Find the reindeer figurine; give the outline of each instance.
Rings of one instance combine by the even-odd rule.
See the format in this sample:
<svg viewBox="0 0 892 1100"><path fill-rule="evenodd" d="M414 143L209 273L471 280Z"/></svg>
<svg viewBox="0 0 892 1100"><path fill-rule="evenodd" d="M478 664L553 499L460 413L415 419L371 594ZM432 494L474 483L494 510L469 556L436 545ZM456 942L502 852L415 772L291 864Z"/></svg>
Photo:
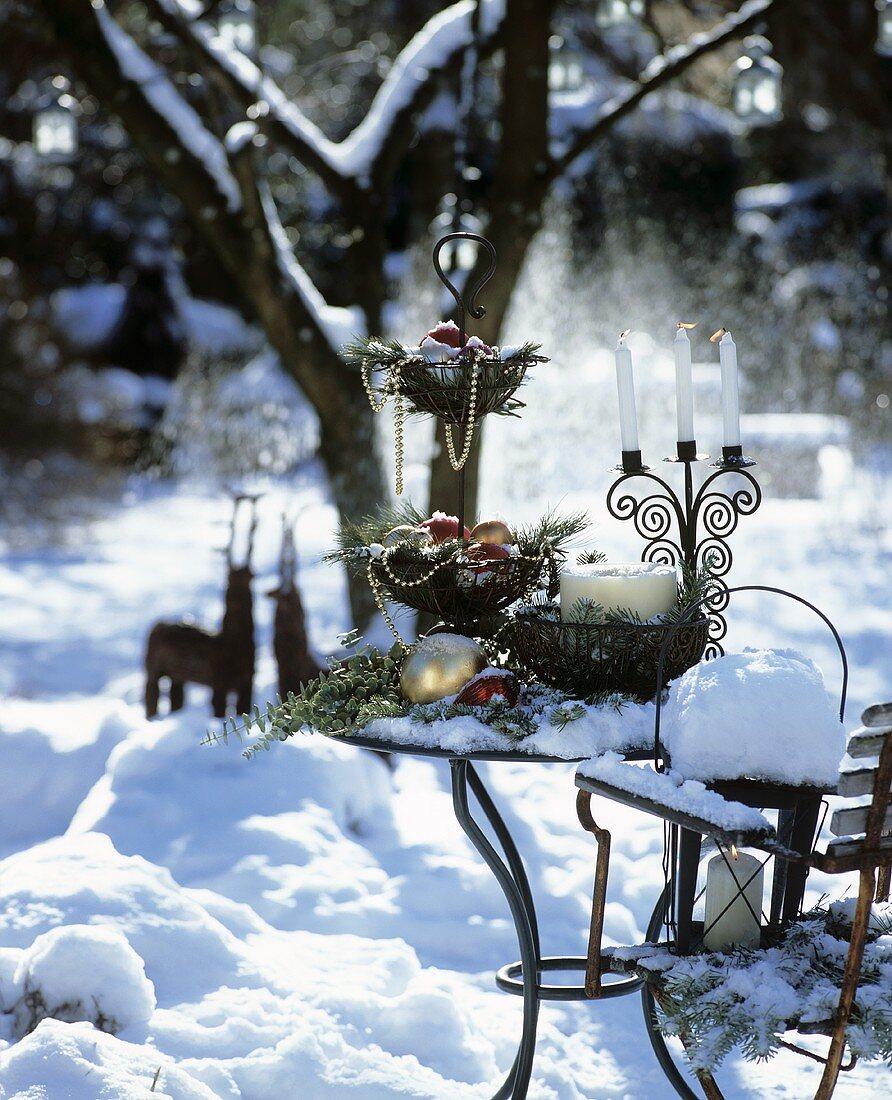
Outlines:
<svg viewBox="0 0 892 1100"><path fill-rule="evenodd" d="M282 539L279 563L279 584L267 594L275 601L273 642L278 671L278 690L281 698L285 699L290 692L297 693L303 684L319 675L321 669L310 653L306 628L305 614L296 580L296 556L293 525L284 513L282 519Z"/></svg>
<svg viewBox="0 0 892 1100"><path fill-rule="evenodd" d="M220 632L214 633L187 622L158 622L149 633L145 662L146 671L145 706L147 719L157 716L161 678L169 678L170 712L183 708L185 683L189 682L209 686L212 690L212 709L215 717L224 718L230 696L235 695L236 713L246 713L251 709L255 656L251 556L257 521L255 496L235 495L229 542L225 552L228 574L224 612ZM241 504L246 500L250 506L250 521L246 559L243 565L235 566L233 559L236 524Z"/></svg>

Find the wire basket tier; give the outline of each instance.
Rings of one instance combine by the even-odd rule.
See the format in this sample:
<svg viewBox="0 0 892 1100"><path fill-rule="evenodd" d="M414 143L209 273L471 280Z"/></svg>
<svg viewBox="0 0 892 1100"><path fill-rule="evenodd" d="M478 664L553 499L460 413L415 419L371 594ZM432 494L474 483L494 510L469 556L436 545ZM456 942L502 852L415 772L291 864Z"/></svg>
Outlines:
<svg viewBox="0 0 892 1100"><path fill-rule="evenodd" d="M467 630L497 614L518 601L528 598L539 585L546 570L547 557L515 557L481 563L474 562L446 561L433 568L416 557L402 558L398 555L390 555L386 563L379 560L371 563L371 574L387 598L421 612L428 613L457 628Z"/></svg>
<svg viewBox="0 0 892 1100"><path fill-rule="evenodd" d="M661 688L701 660L708 641L708 620L705 616L686 624L586 623L563 622L536 609L524 609L515 615L513 623L513 653L527 671L545 683L580 698L607 692L627 694L642 702L652 700L658 692L657 674L660 651L669 631L674 631L665 658Z"/></svg>
<svg viewBox="0 0 892 1100"><path fill-rule="evenodd" d="M447 424L464 427L477 422L490 413L512 413L524 406L513 396L523 382L528 368L547 359L537 355L524 355L505 360L491 358L468 360L461 358L442 363L431 363L421 359L409 359L400 366L398 378L398 393L403 396L415 413L433 415Z"/></svg>

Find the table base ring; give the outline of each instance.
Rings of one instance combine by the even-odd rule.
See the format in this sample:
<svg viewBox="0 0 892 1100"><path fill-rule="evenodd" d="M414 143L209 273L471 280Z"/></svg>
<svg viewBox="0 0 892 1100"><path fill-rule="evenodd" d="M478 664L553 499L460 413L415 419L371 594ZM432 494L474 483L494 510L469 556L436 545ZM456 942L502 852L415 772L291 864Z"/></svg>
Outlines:
<svg viewBox="0 0 892 1100"><path fill-rule="evenodd" d="M557 986L538 983L536 987L538 1000L563 1001L594 1000L586 994L584 985ZM496 973L496 984L500 990L519 996L524 995L523 970L523 963L518 961L501 967ZM588 960L583 956L556 956L540 958L540 972L556 972L576 970L585 971ZM631 994L641 990L644 982L639 978L626 978L603 984L598 999L602 1000Z"/></svg>

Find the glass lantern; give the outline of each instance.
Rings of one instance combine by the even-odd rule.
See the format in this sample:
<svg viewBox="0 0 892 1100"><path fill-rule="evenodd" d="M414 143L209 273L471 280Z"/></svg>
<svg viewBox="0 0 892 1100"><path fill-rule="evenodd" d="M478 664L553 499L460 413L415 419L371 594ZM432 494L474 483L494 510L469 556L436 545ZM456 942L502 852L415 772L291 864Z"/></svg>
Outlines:
<svg viewBox="0 0 892 1100"><path fill-rule="evenodd" d="M618 27L627 27L640 21L644 13L644 0L598 0L595 12L596 23L599 28L606 29Z"/></svg>
<svg viewBox="0 0 892 1100"><path fill-rule="evenodd" d="M250 0L234 0L221 9L217 21L217 35L226 47L237 50L250 56L254 51L256 43L256 13L254 5Z"/></svg>
<svg viewBox="0 0 892 1100"><path fill-rule="evenodd" d="M733 107L736 115L744 122L751 126L766 125L779 120L782 116L781 98L783 67L770 55L771 43L761 36L753 36L746 39L744 43L746 52L735 64L733 80Z"/></svg>
<svg viewBox="0 0 892 1100"><path fill-rule="evenodd" d="M876 52L883 56L892 57L892 0L876 0L876 6L878 14L877 35L875 47Z"/></svg>
<svg viewBox="0 0 892 1100"><path fill-rule="evenodd" d="M71 106L58 99L34 113L32 143L37 155L45 159L57 161L69 161L76 155L78 147L78 129L77 120Z"/></svg>
<svg viewBox="0 0 892 1100"><path fill-rule="evenodd" d="M550 41L550 57L548 71L548 82L549 90L555 92L569 92L578 91L583 85L585 77L584 55L581 50L567 45L559 36L554 36Z"/></svg>

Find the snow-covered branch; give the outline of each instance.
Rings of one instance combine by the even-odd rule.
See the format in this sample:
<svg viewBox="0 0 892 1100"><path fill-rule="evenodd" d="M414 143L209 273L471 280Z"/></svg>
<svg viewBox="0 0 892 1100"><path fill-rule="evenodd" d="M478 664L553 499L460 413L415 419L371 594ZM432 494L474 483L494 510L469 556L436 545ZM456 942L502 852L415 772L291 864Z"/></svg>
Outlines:
<svg viewBox="0 0 892 1100"><path fill-rule="evenodd" d="M615 97L594 107L593 116L578 124L578 128L570 136L561 150L554 155L545 177L550 181L560 176L578 156L583 153L619 121L634 110L645 97L674 80L699 59L749 30L764 19L769 10L784 0L746 0L737 12L732 13L708 32L694 35L686 42L653 59L642 72L637 81L631 82Z"/></svg>
<svg viewBox="0 0 892 1100"><path fill-rule="evenodd" d="M331 141L250 58L222 42L209 24L193 17L184 0L150 0L149 6L157 17L188 47L199 53L215 76L244 109L260 100L269 107L262 123L269 136L286 147L337 191L355 187L365 189L378 181L378 166L388 161L394 139L403 144L402 123L436 94L436 76L454 67L471 40L471 19L475 0L461 0L431 18L401 52L377 92L363 121L341 142ZM504 0L481 0L481 34L488 39L496 33L504 16Z"/></svg>
<svg viewBox="0 0 892 1100"><path fill-rule="evenodd" d="M239 197L237 185L229 170L225 151L217 139L205 126L201 118L176 89L164 70L149 58L111 15L101 0L93 0L91 7L101 34L118 67L121 82L137 91L145 102L174 131L179 149L184 149L202 164L230 212L239 209Z"/></svg>

